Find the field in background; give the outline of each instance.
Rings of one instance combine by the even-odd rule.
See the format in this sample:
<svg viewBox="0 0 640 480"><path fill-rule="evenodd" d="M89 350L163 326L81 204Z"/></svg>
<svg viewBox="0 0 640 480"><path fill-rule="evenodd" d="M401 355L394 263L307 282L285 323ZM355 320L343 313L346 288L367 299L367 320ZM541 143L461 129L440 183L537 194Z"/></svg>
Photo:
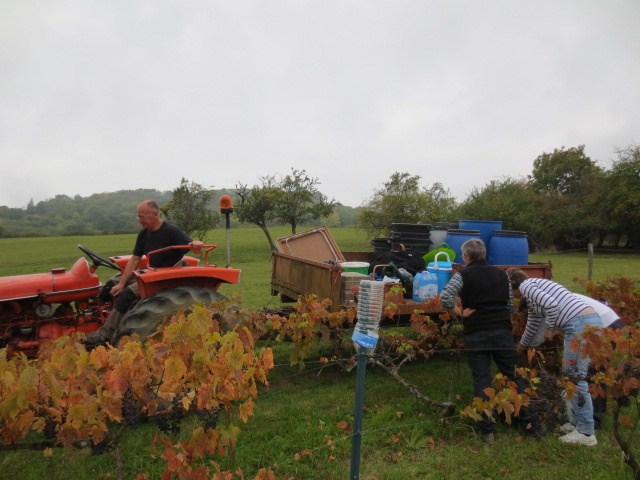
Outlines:
<svg viewBox="0 0 640 480"><path fill-rule="evenodd" d="M83 256L76 244L80 244L105 257L131 253L136 235L50 237L40 238L0 239L0 276L44 272L55 267L70 268L78 257ZM264 233L258 228L243 228L230 230L231 266L243 270L239 285L221 285L220 292L227 296L241 295L244 307L255 309L266 307L276 308L281 305L279 297L272 297L270 289L271 263L271 252ZM574 278L586 279L588 274L588 257L586 252L531 254L530 262L552 262L554 280L577 292L583 292L582 287L574 282ZM593 265L593 278L597 281L610 277L624 276L640 282L640 255L595 254ZM369 240L362 231L353 228L333 228L329 231L342 251L372 251ZM227 259L226 232L223 228L209 231L207 242L219 246L211 255L210 260L220 266L226 265ZM290 234L290 228L278 227L270 230L274 239ZM98 272L103 282L111 277L115 271L101 267Z"/></svg>

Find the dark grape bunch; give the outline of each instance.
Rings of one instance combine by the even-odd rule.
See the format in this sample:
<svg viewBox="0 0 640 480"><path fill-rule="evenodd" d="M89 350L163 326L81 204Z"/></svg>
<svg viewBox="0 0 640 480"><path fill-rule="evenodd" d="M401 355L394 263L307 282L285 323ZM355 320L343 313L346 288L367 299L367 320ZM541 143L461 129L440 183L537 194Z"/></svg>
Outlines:
<svg viewBox="0 0 640 480"><path fill-rule="evenodd" d="M220 411L220 407L216 407L209 409L197 409L197 418L202 422L205 429L214 429L216 428Z"/></svg>
<svg viewBox="0 0 640 480"><path fill-rule="evenodd" d="M530 398L529 412L540 419L547 424L563 423L561 418L565 410L565 403L563 399L562 388L556 378L541 370L539 377L540 382L537 386L537 390L538 396Z"/></svg>
<svg viewBox="0 0 640 480"><path fill-rule="evenodd" d="M127 388L127 389L124 393L122 400L122 415L125 421L127 426L132 429L136 429L138 425L140 417L140 410L138 405L139 403L136 398L131 388Z"/></svg>
<svg viewBox="0 0 640 480"><path fill-rule="evenodd" d="M44 435L47 440L52 440L56 438L57 434L57 422L48 416L45 421L44 431Z"/></svg>
<svg viewBox="0 0 640 480"><path fill-rule="evenodd" d="M168 413L161 414L156 417L156 422L161 431L166 434L173 433L178 434L180 431L180 425L185 413L185 411L181 403L181 395L176 395L173 399L171 408Z"/></svg>
<svg viewBox="0 0 640 480"><path fill-rule="evenodd" d="M97 444L92 441L90 444L91 452L92 456L99 456L106 452L107 450L107 442L103 441Z"/></svg>

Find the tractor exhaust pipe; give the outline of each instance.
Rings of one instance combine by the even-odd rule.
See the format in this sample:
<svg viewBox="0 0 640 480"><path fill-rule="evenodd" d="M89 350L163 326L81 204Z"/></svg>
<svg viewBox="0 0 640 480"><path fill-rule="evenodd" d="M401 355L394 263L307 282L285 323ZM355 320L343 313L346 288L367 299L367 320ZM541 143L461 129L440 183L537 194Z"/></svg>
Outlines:
<svg viewBox="0 0 640 480"><path fill-rule="evenodd" d="M231 263L230 242L230 215L233 211L233 207L232 198L228 195L223 195L220 199L220 209L221 213L225 215L226 219L226 242L227 262L226 267L229 268Z"/></svg>

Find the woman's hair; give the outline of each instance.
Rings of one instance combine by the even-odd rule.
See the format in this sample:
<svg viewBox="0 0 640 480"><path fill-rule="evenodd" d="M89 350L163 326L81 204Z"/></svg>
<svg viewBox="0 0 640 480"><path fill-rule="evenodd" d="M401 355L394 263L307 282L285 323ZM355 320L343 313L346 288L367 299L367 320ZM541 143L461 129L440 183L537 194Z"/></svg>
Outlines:
<svg viewBox="0 0 640 480"><path fill-rule="evenodd" d="M522 270L516 267L511 267L506 271L510 281L512 289L518 289L523 281L530 277Z"/></svg>
<svg viewBox="0 0 640 480"><path fill-rule="evenodd" d="M461 246L461 252L469 256L470 261L474 261L481 260L486 258L486 248L484 242L480 239L475 238L471 238L463 243Z"/></svg>

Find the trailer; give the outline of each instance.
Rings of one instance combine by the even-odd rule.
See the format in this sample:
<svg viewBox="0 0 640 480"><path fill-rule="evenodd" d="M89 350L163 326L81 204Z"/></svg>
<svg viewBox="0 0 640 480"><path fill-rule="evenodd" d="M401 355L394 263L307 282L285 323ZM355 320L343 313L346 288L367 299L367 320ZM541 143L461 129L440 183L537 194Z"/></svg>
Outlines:
<svg viewBox="0 0 640 480"><path fill-rule="evenodd" d="M368 276L347 275L339 264L346 262L366 262L373 266L375 260L373 251L367 252L341 252L324 226L306 232L278 239L279 251L273 253L272 261L271 293L273 297L279 295L282 302L296 302L299 296L314 294L321 298L331 300L331 311L357 307L353 292L360 280ZM552 263L530 263L526 265L502 265L498 267L505 269L515 266L525 271L529 277L552 279ZM425 304L406 297L403 304L398 306L399 315L411 314ZM458 264L453 264L453 272L465 266Z"/></svg>

